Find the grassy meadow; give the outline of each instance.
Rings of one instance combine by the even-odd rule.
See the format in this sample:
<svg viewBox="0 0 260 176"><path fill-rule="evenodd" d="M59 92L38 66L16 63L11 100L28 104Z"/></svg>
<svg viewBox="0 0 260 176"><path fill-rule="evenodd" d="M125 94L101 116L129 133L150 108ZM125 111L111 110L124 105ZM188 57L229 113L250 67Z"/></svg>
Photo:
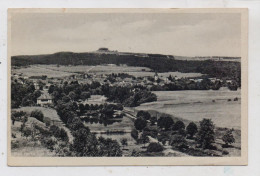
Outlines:
<svg viewBox="0 0 260 176"><path fill-rule="evenodd" d="M135 109L140 110L152 110L157 111L161 113L169 114L174 116L188 121L192 121L197 122L205 118L210 118L214 123L217 127L240 129L241 125L240 123L241 115L241 99L240 90L237 91L221 90L216 91L211 90L207 91L157 91L153 92L157 95L157 102L145 103ZM238 102L233 100L238 97Z"/></svg>

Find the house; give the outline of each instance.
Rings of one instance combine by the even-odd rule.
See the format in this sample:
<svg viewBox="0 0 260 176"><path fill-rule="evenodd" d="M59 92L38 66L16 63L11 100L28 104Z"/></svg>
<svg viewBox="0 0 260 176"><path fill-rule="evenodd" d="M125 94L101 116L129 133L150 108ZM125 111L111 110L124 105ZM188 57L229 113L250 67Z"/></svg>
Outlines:
<svg viewBox="0 0 260 176"><path fill-rule="evenodd" d="M43 106L52 104L53 103L53 99L51 95L46 91L43 91L41 96L37 98L37 105Z"/></svg>

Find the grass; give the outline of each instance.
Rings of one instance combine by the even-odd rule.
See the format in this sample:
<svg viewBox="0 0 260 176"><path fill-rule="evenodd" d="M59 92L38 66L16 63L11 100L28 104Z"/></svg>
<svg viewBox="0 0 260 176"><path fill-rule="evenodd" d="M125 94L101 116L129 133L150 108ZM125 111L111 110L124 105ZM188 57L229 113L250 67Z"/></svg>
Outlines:
<svg viewBox="0 0 260 176"><path fill-rule="evenodd" d="M39 76L46 75L48 77L63 77L68 76L73 74L71 73L70 73L62 71L58 71L50 69L50 67L48 66L45 67L41 65L32 65L26 68L23 68L12 70L13 73L23 73L23 76L31 77L32 76Z"/></svg>
<svg viewBox="0 0 260 176"><path fill-rule="evenodd" d="M76 73L85 72L98 75L104 74L119 73L126 73L133 76L137 77L154 76L155 72L152 72L150 68L144 67L123 66L109 65L104 65L90 66L86 65L72 66L61 66L57 67L57 65L32 65L26 68L22 68L13 70L14 73L23 73L24 76L40 76L45 75L49 77L62 77L69 76ZM164 73L159 73L160 78L165 78L169 76L170 75L180 77L198 77L202 75L201 73L189 73L171 72L168 72Z"/></svg>
<svg viewBox="0 0 260 176"><path fill-rule="evenodd" d="M21 111L19 110L26 112L29 116L33 110L41 110L44 115L44 120L42 121L52 121L50 125L54 124L61 128L63 128L67 133L69 138L69 142L71 142L73 141L73 137L70 131L60 119L55 109L42 107L35 106L31 107L23 107L13 110L19 111ZM28 121L28 123L30 119L33 120L36 118L29 118ZM45 126L45 124L41 122L41 123ZM36 120L39 122L37 123L40 123L40 121Z"/></svg>
<svg viewBox="0 0 260 176"><path fill-rule="evenodd" d="M25 138L25 137L21 135L20 128L22 123L20 122L15 122L15 124L11 126L11 132L17 137L11 139L11 145L12 147L11 152L13 156L18 156L37 157L48 157L55 156L55 153L42 146L39 142L40 141L32 141L31 137ZM32 123L36 124L42 127L45 127L45 124L32 117L29 117L28 120L25 125L27 129L32 127Z"/></svg>
<svg viewBox="0 0 260 176"><path fill-rule="evenodd" d="M145 103L135 109L140 110L147 110L154 111L171 115L188 121L192 121L197 122L205 118L210 118L214 123L217 127L223 127L231 128L240 129L241 110L241 106L240 91L231 91L225 90L213 91L162 91L154 92L157 96L158 100L157 102ZM238 97L238 101L233 101L236 96ZM232 101L226 101L230 98ZM213 99L216 102L212 102Z"/></svg>

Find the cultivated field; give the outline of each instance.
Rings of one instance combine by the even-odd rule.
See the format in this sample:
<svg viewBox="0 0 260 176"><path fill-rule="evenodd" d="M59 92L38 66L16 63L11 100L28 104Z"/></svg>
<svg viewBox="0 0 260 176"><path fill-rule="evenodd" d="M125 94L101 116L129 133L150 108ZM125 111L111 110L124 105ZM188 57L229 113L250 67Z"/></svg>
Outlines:
<svg viewBox="0 0 260 176"><path fill-rule="evenodd" d="M45 75L49 77L62 77L71 75L77 73L82 72L94 74L99 75L103 74L120 73L126 73L133 76L138 77L154 76L155 72L152 72L149 68L143 67L120 66L112 65L107 65L89 66L85 65L85 66L80 65L78 66L61 66L57 67L57 65L33 65L27 68L16 69L15 68L14 73L23 73L24 76L40 76ZM165 78L169 76L170 75L175 76L179 78L184 77L198 77L203 75L200 73L192 73L170 72L166 72L164 73L159 73L159 77L161 78Z"/></svg>
<svg viewBox="0 0 260 176"><path fill-rule="evenodd" d="M140 110L154 110L159 112L169 114L181 118L185 120L198 122L204 118L210 118L214 122L217 127L226 127L231 128L240 129L241 125L241 107L240 90L237 91L221 90L216 91L211 90L207 91L157 91L153 92L157 95L158 100L157 102L145 103L135 109ZM238 97L238 102L233 100Z"/></svg>
<svg viewBox="0 0 260 176"><path fill-rule="evenodd" d="M68 73L68 72L52 70L49 66L43 67L45 66L39 65L32 65L26 68L24 68L16 69L12 70L13 73L22 73L24 77L25 76L29 77L32 76L39 76L46 75L46 76L51 78L52 77L62 77L72 75L72 73Z"/></svg>

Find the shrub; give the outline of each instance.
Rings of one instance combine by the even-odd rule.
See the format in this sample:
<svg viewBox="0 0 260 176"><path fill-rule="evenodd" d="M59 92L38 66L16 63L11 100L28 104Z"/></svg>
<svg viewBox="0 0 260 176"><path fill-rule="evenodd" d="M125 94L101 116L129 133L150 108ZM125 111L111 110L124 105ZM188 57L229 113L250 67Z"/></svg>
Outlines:
<svg viewBox="0 0 260 176"><path fill-rule="evenodd" d="M149 144L147 148L147 152L159 152L163 151L163 149L162 145L158 143L153 142Z"/></svg>
<svg viewBox="0 0 260 176"><path fill-rule="evenodd" d="M228 151L224 150L222 152L223 155L228 155L230 153Z"/></svg>
<svg viewBox="0 0 260 176"><path fill-rule="evenodd" d="M31 117L33 117L42 122L43 122L44 115L43 115L42 111L38 110L35 110L31 112Z"/></svg>
<svg viewBox="0 0 260 176"><path fill-rule="evenodd" d="M23 131L23 136L27 137L26 138L30 136L32 134L32 130L28 128L24 128Z"/></svg>
<svg viewBox="0 0 260 176"><path fill-rule="evenodd" d="M60 136L60 128L58 126L54 125L53 125L51 126L50 127L50 132L57 138L61 137Z"/></svg>
<svg viewBox="0 0 260 176"><path fill-rule="evenodd" d="M51 138L44 138L42 141L43 145L45 146L52 151L53 149L54 151L54 145L58 142L55 141Z"/></svg>
<svg viewBox="0 0 260 176"><path fill-rule="evenodd" d="M227 145L231 144L235 142L235 139L232 133L233 130L231 129L232 130L227 130L225 134L223 135L222 139L225 144L225 146L229 146Z"/></svg>
<svg viewBox="0 0 260 176"><path fill-rule="evenodd" d="M11 141L11 149L14 149L19 148L19 142L17 141Z"/></svg>
<svg viewBox="0 0 260 176"><path fill-rule="evenodd" d="M176 134L177 135L173 135L170 140L170 145L174 147L172 148L176 148L180 150L186 149L188 148L187 143L187 141L186 141L184 136Z"/></svg>
<svg viewBox="0 0 260 176"><path fill-rule="evenodd" d="M127 139L126 138L122 138L121 141L120 141L123 147L124 150L124 146L127 146L128 144Z"/></svg>
<svg viewBox="0 0 260 176"><path fill-rule="evenodd" d="M135 129L134 128L131 132L131 136L136 140L138 139L138 131Z"/></svg>
<svg viewBox="0 0 260 176"><path fill-rule="evenodd" d="M60 139L66 142L70 139L69 138L66 131L62 128L60 130Z"/></svg>
<svg viewBox="0 0 260 176"><path fill-rule="evenodd" d="M145 147L146 142L147 144L150 140L149 137L145 134L143 133L140 138L140 142L143 144L145 145L143 147Z"/></svg>

